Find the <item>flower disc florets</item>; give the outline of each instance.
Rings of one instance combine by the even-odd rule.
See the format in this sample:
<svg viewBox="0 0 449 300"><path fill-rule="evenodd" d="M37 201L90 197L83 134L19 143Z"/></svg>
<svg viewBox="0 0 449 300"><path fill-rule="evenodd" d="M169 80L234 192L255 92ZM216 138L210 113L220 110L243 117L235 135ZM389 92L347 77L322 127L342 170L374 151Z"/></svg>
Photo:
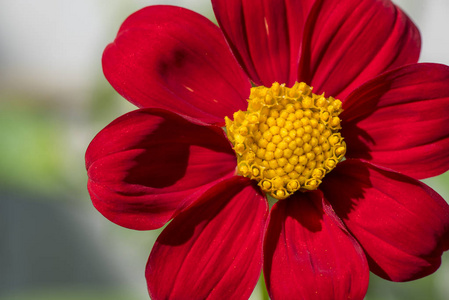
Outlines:
<svg viewBox="0 0 449 300"><path fill-rule="evenodd" d="M338 100L311 93L312 88L304 83L296 83L291 89L282 84L275 82L271 88L261 86L252 88L247 111L237 111L233 116L235 121L225 118L227 135L232 144L238 160L237 170L240 175L259 181L259 185L263 190L278 199L284 199L298 190L313 190L317 188L326 174L331 171L344 156L346 152L346 145L339 132L341 128L339 115L342 111L342 103Z"/></svg>

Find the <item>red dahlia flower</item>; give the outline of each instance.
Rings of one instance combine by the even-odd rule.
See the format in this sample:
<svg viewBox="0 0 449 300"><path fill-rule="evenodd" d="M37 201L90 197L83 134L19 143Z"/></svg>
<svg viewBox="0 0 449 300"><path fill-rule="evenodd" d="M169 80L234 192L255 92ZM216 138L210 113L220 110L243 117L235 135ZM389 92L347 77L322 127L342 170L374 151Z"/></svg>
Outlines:
<svg viewBox="0 0 449 300"><path fill-rule="evenodd" d="M112 222L131 229L148 230L161 227L172 219L154 244L146 269L149 294L154 299L244 299L249 297L263 268L268 291L272 299L362 299L366 293L369 271L394 282L413 280L433 273L440 265L442 252L449 249L449 206L436 192L418 180L444 173L449 166L449 66L417 63L420 49L420 35L412 21L389 0L211 0L221 30L206 18L183 8L168 6L151 6L134 13L122 25L115 41L106 48L103 58L104 75L120 94L140 108L115 120L96 136L87 150L88 187L94 206ZM266 194L279 200L269 209Z"/></svg>

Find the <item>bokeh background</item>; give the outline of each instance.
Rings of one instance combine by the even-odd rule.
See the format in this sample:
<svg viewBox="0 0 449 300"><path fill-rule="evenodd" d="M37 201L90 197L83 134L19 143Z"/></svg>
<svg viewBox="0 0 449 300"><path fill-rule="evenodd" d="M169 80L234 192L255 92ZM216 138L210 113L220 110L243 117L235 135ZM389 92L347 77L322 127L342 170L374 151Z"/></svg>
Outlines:
<svg viewBox="0 0 449 300"><path fill-rule="evenodd" d="M84 151L95 134L116 117L135 108L118 95L109 85L102 74L101 59L103 48L113 40L122 21L131 13L144 6L158 4L172 4L188 7L214 20L210 0L173 1L139 0L42 0L38 1L16 0L1 0L0 16L0 300L44 299L129 300L148 300L144 272L145 264L151 248L159 232L138 232L125 229L110 223L92 207L86 189L86 173L84 167ZM421 30L423 42L421 61L449 64L449 0L396 0L398 4L411 16ZM420 299L449 299L449 255L445 253L441 268L429 277L409 283L390 283L373 276L366 300ZM425 181L449 200L449 173ZM258 286L251 299L266 299Z"/></svg>

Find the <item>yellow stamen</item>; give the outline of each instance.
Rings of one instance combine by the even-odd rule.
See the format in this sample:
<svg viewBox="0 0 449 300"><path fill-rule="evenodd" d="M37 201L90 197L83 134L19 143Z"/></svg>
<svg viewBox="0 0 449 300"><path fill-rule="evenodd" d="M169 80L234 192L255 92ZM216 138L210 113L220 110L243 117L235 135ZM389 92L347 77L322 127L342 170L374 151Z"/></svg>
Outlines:
<svg viewBox="0 0 449 300"><path fill-rule="evenodd" d="M261 86L252 88L248 102L248 111L239 111L233 114L234 121L225 118L227 135L234 147L238 160L237 172L241 175L259 181L260 188L276 199L284 199L299 190L313 190L317 188L326 174L330 172L344 156L346 152L346 144L338 131L341 129L341 121L338 116L342 111L342 102L331 97L325 99L324 95L316 95L311 92L312 88L304 83L296 83L291 89L282 84L275 82L271 88Z"/></svg>

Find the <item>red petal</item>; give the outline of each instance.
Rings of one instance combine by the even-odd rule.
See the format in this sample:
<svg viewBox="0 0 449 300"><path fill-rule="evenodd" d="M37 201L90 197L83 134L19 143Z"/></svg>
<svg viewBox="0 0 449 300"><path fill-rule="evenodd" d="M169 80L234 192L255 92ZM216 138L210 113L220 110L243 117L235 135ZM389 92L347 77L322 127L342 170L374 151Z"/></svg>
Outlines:
<svg viewBox="0 0 449 300"><path fill-rule="evenodd" d="M449 67L436 64L414 64L387 73L367 83L350 95L344 106L345 110L341 116L344 121L342 133L348 145L347 157L365 159L416 178L425 178L441 174L449 169Z"/></svg>
<svg viewBox="0 0 449 300"><path fill-rule="evenodd" d="M248 0L212 0L215 15L236 56L253 81L259 85L271 86L273 82L285 83L290 87L296 80L304 24L313 2L305 0L260 0L256 1Z"/></svg>
<svg viewBox="0 0 449 300"><path fill-rule="evenodd" d="M269 292L272 299L323 299L363 299L368 286L369 275L367 262L362 250L353 237L345 230L344 226L335 214L329 204L322 196L321 192L310 192L304 193L298 192L290 198L276 203L272 209L271 217L264 245L264 253L265 257L264 272Z"/></svg>
<svg viewBox="0 0 449 300"><path fill-rule="evenodd" d="M122 25L115 41L106 48L103 57L103 67L105 75L113 87L125 98L140 107L154 107L166 109L210 123L223 124L225 116L231 116L236 111L247 107L246 99L248 98L251 86L249 80L232 55L224 38L218 27L201 15L179 7L167 6L149 6L131 15Z"/></svg>
<svg viewBox="0 0 449 300"><path fill-rule="evenodd" d="M344 100L349 93L364 82L388 70L407 64L417 62L420 50L420 38L419 31L410 19L398 8L388 0L369 0L365 1L355 0L323 0L317 1L310 13L304 34L303 51L299 72L299 79L313 85L315 93L324 93L339 99Z"/></svg>
<svg viewBox="0 0 449 300"><path fill-rule="evenodd" d="M268 216L268 204L255 186L249 179L242 177L234 177L217 185L204 194L194 206L179 214L164 230L157 240L150 255L146 270L146 276L151 299L248 299L257 282L262 267L262 243L265 226Z"/></svg>
<svg viewBox="0 0 449 300"><path fill-rule="evenodd" d="M236 164L235 155L220 128L196 125L174 114L164 111L152 109L141 109L127 114L117 119L100 132L91 143L86 154L86 164L89 178L88 187L94 206L108 219L122 226L134 229L153 229L162 226L177 212L187 206L209 187L226 177L233 176Z"/></svg>
<svg viewBox="0 0 449 300"><path fill-rule="evenodd" d="M423 183L409 177L393 172L383 170L363 161L355 160L348 160L339 164L336 169L326 176L321 187L337 213L343 220L350 231L357 239L366 252L371 271L384 278L395 281L404 281L411 280L426 276L434 272L440 265L442 252L449 249L449 205L434 191Z"/></svg>

